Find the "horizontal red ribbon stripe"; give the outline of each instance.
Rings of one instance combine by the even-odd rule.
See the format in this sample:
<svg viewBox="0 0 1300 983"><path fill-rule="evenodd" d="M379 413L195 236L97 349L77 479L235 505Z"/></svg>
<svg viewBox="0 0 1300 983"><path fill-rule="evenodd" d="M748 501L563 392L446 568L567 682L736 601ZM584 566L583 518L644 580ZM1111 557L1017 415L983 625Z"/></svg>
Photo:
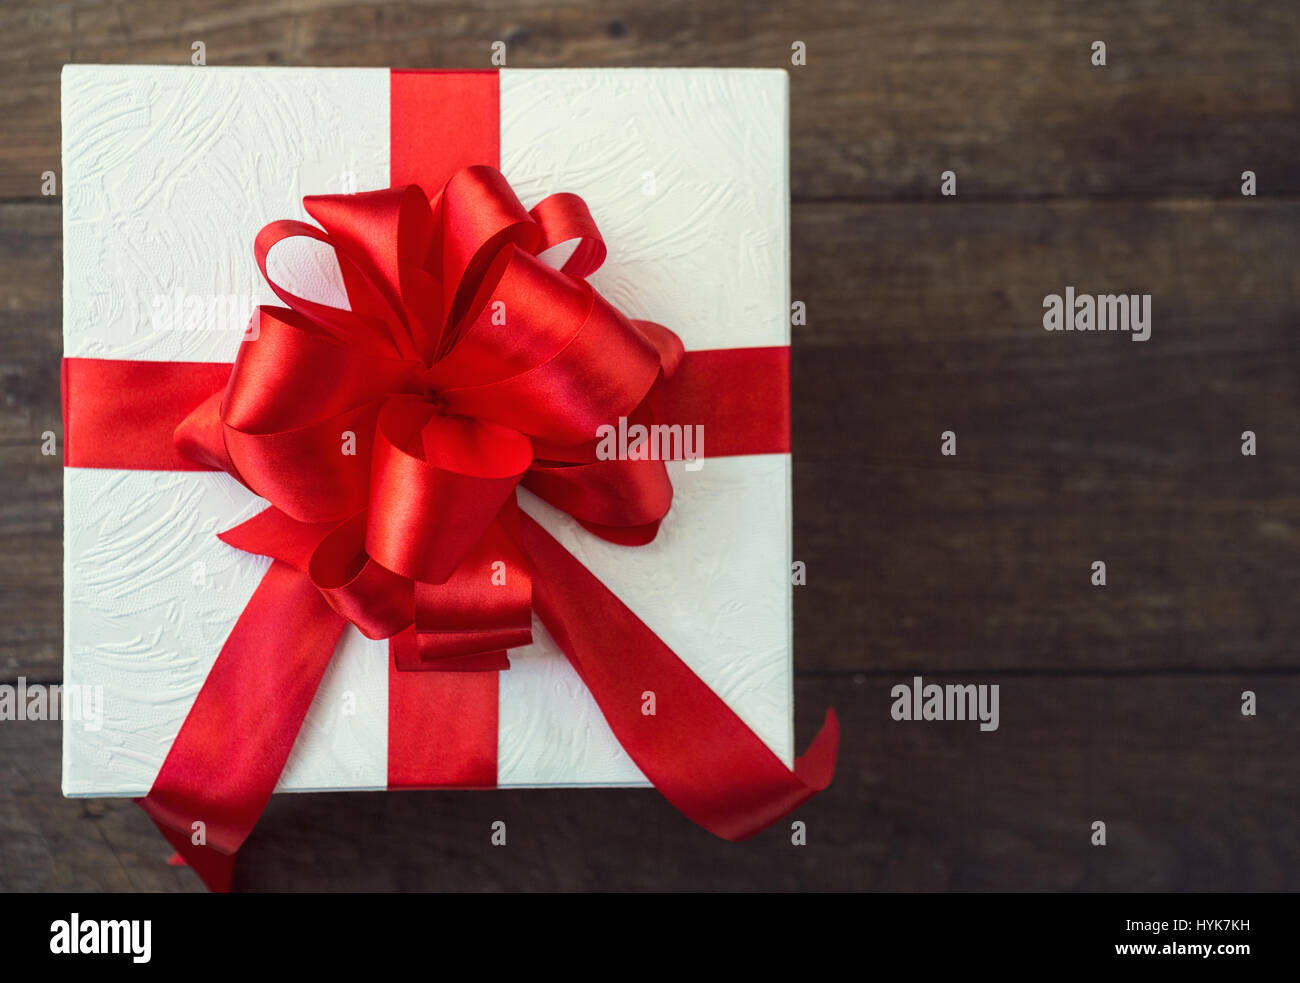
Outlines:
<svg viewBox="0 0 1300 983"><path fill-rule="evenodd" d="M652 396L656 424L703 427L703 458L766 453L789 453L791 448L790 405L790 349L786 346L688 351L676 372L657 387Z"/></svg>
<svg viewBox="0 0 1300 983"><path fill-rule="evenodd" d="M229 363L167 362L78 358L64 358L61 371L65 466L75 467L173 471L208 470L202 465L180 453L172 437L178 424L206 399L225 388L232 367Z"/></svg>
<svg viewBox="0 0 1300 983"><path fill-rule="evenodd" d="M64 464L69 467L135 470L211 470L181 455L173 443L173 431L192 410L226 385L232 364L69 358L63 364ZM653 398L656 423L704 426L704 458L790 451L789 400L789 347L688 351L676 374L657 389ZM75 387L76 401L68 399Z"/></svg>

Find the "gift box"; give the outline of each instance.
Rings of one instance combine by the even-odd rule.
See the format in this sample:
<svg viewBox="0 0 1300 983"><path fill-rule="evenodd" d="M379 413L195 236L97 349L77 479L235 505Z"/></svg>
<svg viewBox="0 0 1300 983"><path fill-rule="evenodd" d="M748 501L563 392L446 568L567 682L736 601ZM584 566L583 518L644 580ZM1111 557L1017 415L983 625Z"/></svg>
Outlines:
<svg viewBox="0 0 1300 983"><path fill-rule="evenodd" d="M67 796L137 796L170 839L202 845L173 782L188 782L221 831L230 799L257 813L259 792L441 787L658 786L691 817L725 835L747 835L828 781L835 735L823 735L816 775L799 774L793 751L789 410L789 218L786 73L772 70L606 69L404 72L375 69L68 66L63 70L65 527L65 688L102 694L102 721L64 720L63 790ZM346 365L317 352L293 378L294 397L266 393L286 341L322 324L369 332L363 292L420 345L416 294L442 291L443 324L407 362L418 366L379 413L337 431L343 446L314 465L322 495L358 439L370 498L360 525L325 535L315 500L283 517L317 489L307 477L285 485L276 459L234 420L244 406L276 404L296 422L306 403L337 410L348 388L378 384L358 342ZM602 459L630 460L629 429L658 420L701 438L661 456L672 500L663 515L609 527L570 486L560 426L527 423L577 369L555 367L567 357L582 364L572 403L636 374L623 363L652 357L658 381L630 415L609 419ZM592 322L544 357L555 376L532 390L442 400L438 373L506 312L473 277L509 279L523 261L556 295L586 297ZM477 474L440 490L407 536L408 498L382 498L402 460L427 468L444 446L432 438L403 456L442 412L467 423L471 457L485 433L522 452L532 469L523 479ZM348 591L362 562L404 587L357 599L320 583L337 538L349 536ZM449 280L463 227L520 207L529 213L476 247L484 258L528 252L490 267L468 258ZM754 822L717 821L707 771L744 772L751 758L755 775L715 794ZM433 568L453 552L460 572L478 555L485 576L446 601L461 574ZM544 320L561 301L520 289L509 302ZM400 595L406 614L389 625L374 598ZM214 835L218 851L231 854L247 831ZM260 719L284 713L284 729L262 736ZM309 546L282 546L304 529L316 530ZM243 646L247 661L234 667L225 651ZM312 671L292 668L313 645ZM475 633L496 642L456 646ZM499 604L488 583L517 600Z"/></svg>

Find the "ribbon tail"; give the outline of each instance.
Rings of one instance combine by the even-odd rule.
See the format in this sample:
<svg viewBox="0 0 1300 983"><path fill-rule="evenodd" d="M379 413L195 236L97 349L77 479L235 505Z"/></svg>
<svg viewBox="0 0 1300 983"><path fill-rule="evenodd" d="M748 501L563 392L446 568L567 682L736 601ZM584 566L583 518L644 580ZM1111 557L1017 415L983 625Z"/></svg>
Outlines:
<svg viewBox="0 0 1300 983"><path fill-rule="evenodd" d="M838 721L832 709L808 752L790 770L685 663L590 572L527 514L521 516L521 542L535 565L534 603L537 613L593 695L620 744L659 791L691 820L726 840L739 841L756 834L800 806L832 781L839 738ZM656 714L643 715L642 706L648 692L655 693Z"/></svg>
<svg viewBox="0 0 1300 983"><path fill-rule="evenodd" d="M307 576L282 561L273 562L233 628L181 728L147 797L135 800L213 891L230 890L235 854L254 827L275 788L346 621L329 606Z"/></svg>
<svg viewBox="0 0 1300 983"><path fill-rule="evenodd" d="M235 855L222 853L214 848L193 843L192 838L184 833L164 825L154 820L155 826L176 852L167 862L169 866L189 866L211 893L229 893L232 889L236 859ZM144 808L142 800L137 800Z"/></svg>

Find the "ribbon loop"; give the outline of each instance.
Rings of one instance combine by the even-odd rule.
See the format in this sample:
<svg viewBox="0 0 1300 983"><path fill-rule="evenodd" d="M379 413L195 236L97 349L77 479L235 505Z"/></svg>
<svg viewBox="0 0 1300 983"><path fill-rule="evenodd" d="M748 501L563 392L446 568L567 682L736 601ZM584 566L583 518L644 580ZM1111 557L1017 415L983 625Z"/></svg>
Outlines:
<svg viewBox="0 0 1300 983"><path fill-rule="evenodd" d="M434 215L441 232L434 252L440 252L445 324L452 325L459 321L484 272L501 250L511 243L527 252L535 252L541 239L541 230L526 211L503 176L494 168L478 165L465 168L452 176L434 201ZM452 333L442 340L439 354L444 354L456 340Z"/></svg>
<svg viewBox="0 0 1300 983"><path fill-rule="evenodd" d="M394 340L400 336L401 317L369 283L364 274L346 253L339 251L329 236L314 226L295 220L277 220L264 227L255 239L254 254L263 277L276 295L291 309L310 319L322 330L349 347L364 348L389 356L404 357L409 355ZM267 259L272 249L281 242L294 237L301 237L320 242L334 249L341 270L348 269L344 276L355 292L348 297L353 309L343 309L302 297L288 290L271 277L267 268Z"/></svg>
<svg viewBox="0 0 1300 983"><path fill-rule="evenodd" d="M397 398L388 401L379 416L371 482L371 504L366 536L367 550L386 566L415 580L443 583L479 541L532 462L531 445L524 435L496 424L468 417L444 415L430 402Z"/></svg>
<svg viewBox="0 0 1300 983"><path fill-rule="evenodd" d="M586 278L599 269L606 257L606 246L584 200L577 195L561 192L543 199L529 213L542 229L542 240L538 248L539 252L553 248L563 243L576 240L575 248L561 268L563 273L580 278Z"/></svg>
<svg viewBox="0 0 1300 983"><path fill-rule="evenodd" d="M340 264L345 271L356 270L363 275L361 279L344 273L347 292L354 304L371 287L397 315L404 329L394 339L406 358L430 360L440 338L441 289L437 279L425 269L433 238L433 218L428 199L418 187L408 186L358 194L304 197L304 207L328 233L336 248L352 261L348 265Z"/></svg>
<svg viewBox="0 0 1300 983"><path fill-rule="evenodd" d="M501 278L492 296L504 304L505 324L494 324L484 308L462 340L472 353L496 352L502 368L515 371L507 377L475 384L444 383L440 390L451 410L503 424L559 446L591 442L602 425L613 424L639 406L661 373L660 355L653 343L585 282L567 277L529 255L515 250L501 263ZM440 384L444 378L437 365L433 371ZM537 297L547 297L548 304L537 305Z"/></svg>

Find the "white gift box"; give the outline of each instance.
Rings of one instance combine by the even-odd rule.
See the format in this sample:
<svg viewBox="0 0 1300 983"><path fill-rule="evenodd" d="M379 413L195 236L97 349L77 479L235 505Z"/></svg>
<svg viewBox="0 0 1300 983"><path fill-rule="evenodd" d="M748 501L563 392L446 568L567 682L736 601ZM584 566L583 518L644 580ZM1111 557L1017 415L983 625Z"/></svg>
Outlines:
<svg viewBox="0 0 1300 983"><path fill-rule="evenodd" d="M230 363L254 305L277 303L252 258L253 239L266 222L287 217L308 221L301 197L389 186L389 70L383 69L66 66L62 78L65 357ZM789 345L787 78L783 71L739 69L502 70L499 75L501 170L527 208L554 191L583 196L610 247L607 261L590 282L625 314L670 326L690 350ZM266 503L223 473L65 468L65 687L99 687L103 719L64 722L63 791L68 796L138 796L147 793L206 675L270 561L226 546L215 535L256 514ZM522 489L520 503L679 655L785 763L793 763L789 454L706 458L698 471L669 463L676 498L656 540L643 547L613 546ZM510 651L512 667L499 678L499 786L645 786L568 662L534 618L534 645ZM387 781L388 646L347 627L278 785L280 791L383 789ZM315 254L291 254L278 278L315 287L299 293L342 298L337 272Z"/></svg>

